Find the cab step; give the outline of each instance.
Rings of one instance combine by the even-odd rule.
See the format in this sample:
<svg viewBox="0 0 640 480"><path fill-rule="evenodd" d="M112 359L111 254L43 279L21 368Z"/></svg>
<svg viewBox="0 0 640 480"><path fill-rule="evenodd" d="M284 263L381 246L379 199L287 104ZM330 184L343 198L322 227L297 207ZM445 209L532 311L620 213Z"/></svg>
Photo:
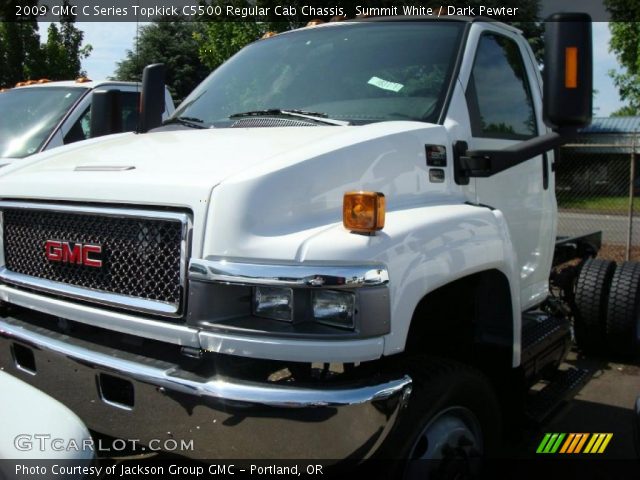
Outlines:
<svg viewBox="0 0 640 480"><path fill-rule="evenodd" d="M537 391L530 392L525 402L525 416L531 421L538 424L542 423L559 410L568 401L575 396L582 387L587 383L591 376L591 371L573 367L566 370L559 370L553 380L541 389Z"/></svg>
<svg viewBox="0 0 640 480"><path fill-rule="evenodd" d="M521 364L526 378L539 378L545 370L557 368L568 353L571 343L571 326L569 320L565 317L551 315L540 310L524 312L522 319Z"/></svg>

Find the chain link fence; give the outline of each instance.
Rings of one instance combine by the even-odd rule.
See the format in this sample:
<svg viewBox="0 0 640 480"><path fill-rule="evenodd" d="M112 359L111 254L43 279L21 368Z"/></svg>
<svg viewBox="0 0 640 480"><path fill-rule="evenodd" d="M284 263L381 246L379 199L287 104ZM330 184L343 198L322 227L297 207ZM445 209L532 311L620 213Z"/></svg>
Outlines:
<svg viewBox="0 0 640 480"><path fill-rule="evenodd" d="M640 139L636 133L581 136L577 143L566 145L560 149L556 166L556 192L558 204L558 235L567 236L580 235L602 230L603 238L603 248L598 256L619 262L626 260L640 260L640 171L637 153Z"/></svg>

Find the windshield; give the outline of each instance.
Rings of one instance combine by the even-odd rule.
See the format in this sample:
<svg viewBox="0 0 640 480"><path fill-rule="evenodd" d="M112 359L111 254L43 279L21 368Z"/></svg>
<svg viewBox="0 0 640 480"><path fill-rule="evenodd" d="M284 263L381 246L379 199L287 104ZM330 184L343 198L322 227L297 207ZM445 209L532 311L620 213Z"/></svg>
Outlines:
<svg viewBox="0 0 640 480"><path fill-rule="evenodd" d="M248 46L217 69L187 98L173 116L194 119L204 126L228 126L234 121L230 116L239 113L272 109L320 112L331 118L357 124L390 120L407 120L436 121L446 94L464 23L460 22L363 22L304 29L262 40Z"/></svg>
<svg viewBox="0 0 640 480"><path fill-rule="evenodd" d="M22 158L37 152L41 149L43 144L71 106L88 90L83 88L47 87L34 87L36 88L13 89L0 94L0 150L0 158Z"/></svg>

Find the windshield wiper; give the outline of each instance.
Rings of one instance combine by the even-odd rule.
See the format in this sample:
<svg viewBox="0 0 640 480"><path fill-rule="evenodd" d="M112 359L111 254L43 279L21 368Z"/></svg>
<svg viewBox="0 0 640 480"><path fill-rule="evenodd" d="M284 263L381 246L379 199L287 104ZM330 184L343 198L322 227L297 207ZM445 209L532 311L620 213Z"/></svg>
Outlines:
<svg viewBox="0 0 640 480"><path fill-rule="evenodd" d="M164 125L175 123L177 123L193 128L197 128L201 129L208 128L204 124L204 120L198 118L186 116L182 116L178 117L172 118L164 122Z"/></svg>
<svg viewBox="0 0 640 480"><path fill-rule="evenodd" d="M281 109L275 108L273 109L268 109L251 111L236 113L229 116L230 119L247 117L270 116L282 116L302 118L325 124L343 126L349 125L349 122L332 119L330 119L326 113L318 112L313 112L295 109Z"/></svg>

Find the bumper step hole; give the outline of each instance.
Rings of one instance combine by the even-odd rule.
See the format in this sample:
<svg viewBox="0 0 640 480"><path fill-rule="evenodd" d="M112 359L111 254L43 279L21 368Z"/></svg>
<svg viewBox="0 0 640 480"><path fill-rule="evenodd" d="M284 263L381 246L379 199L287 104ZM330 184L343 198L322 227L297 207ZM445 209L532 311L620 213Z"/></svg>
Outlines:
<svg viewBox="0 0 640 480"><path fill-rule="evenodd" d="M133 409L134 405L134 389L133 384L129 381L106 374L98 374L98 385L101 398L106 403L113 406L129 410Z"/></svg>
<svg viewBox="0 0 640 480"><path fill-rule="evenodd" d="M19 344L14 343L12 346L12 350L15 363L17 368L30 374L35 375L36 373L36 366L35 359L33 351L29 348Z"/></svg>

